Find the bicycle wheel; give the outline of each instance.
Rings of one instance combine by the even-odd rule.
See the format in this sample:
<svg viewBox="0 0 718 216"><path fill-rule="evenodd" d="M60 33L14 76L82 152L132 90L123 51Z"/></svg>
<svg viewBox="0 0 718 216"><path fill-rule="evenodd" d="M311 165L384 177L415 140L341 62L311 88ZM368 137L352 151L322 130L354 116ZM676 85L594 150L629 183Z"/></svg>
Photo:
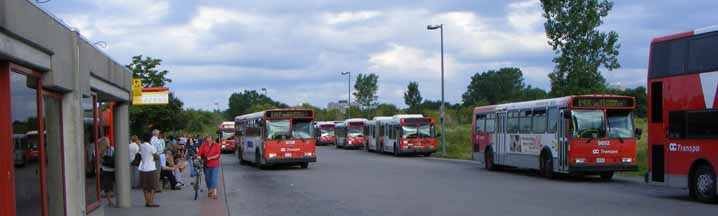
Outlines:
<svg viewBox="0 0 718 216"><path fill-rule="evenodd" d="M199 187L201 178L200 176L202 176L198 173L195 177L196 177L194 187L194 200L197 200L198 198L199 191L200 185Z"/></svg>

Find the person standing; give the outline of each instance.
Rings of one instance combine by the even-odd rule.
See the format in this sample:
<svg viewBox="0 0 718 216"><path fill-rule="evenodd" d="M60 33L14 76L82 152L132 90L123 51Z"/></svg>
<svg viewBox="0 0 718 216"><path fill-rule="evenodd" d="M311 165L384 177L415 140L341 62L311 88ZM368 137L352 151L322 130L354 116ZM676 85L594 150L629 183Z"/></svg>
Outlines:
<svg viewBox="0 0 718 216"><path fill-rule="evenodd" d="M139 142L140 144L139 138L135 135L134 134L131 138L131 142L129 145L130 168L131 188L136 189L140 187L139 182L139 177L138 164L132 164L136 157L138 157L139 149Z"/></svg>
<svg viewBox="0 0 718 216"><path fill-rule="evenodd" d="M212 199L217 199L217 185L218 175L220 163L220 146L213 140L211 135L207 135L204 140L204 144L200 146L199 151L197 154L199 158L200 157L205 161L205 165L204 169L205 179L208 189L208 197Z"/></svg>
<svg viewBox="0 0 718 216"><path fill-rule="evenodd" d="M160 131L156 129L152 131L152 138L150 139L150 143L155 149L159 156L163 154L165 149L165 144L164 140L160 138ZM156 166L155 169L158 172L155 172L155 185L160 185L161 182L160 169L161 168L159 163L155 163ZM161 192L161 187L157 187L157 191L155 192Z"/></svg>
<svg viewBox="0 0 718 216"><path fill-rule="evenodd" d="M114 147L111 146L109 138L103 137L98 140L99 148L99 152L101 152L101 173L100 177L101 183L101 188L110 206L114 206L112 200L114 188L115 178L115 169L114 160L115 162L114 153Z"/></svg>
<svg viewBox="0 0 718 216"><path fill-rule="evenodd" d="M155 192L159 186L157 179L158 179L155 174L158 170L156 167L159 163L156 162L155 158L158 152L153 145L149 144L146 140L150 140L150 137L146 137L144 142L140 145L140 154L142 159L138 168L140 175L140 184L142 188L144 194L145 204L146 207L155 208L160 206L154 203L154 198Z"/></svg>
<svg viewBox="0 0 718 216"><path fill-rule="evenodd" d="M195 140L195 135L191 135L188 139L187 148L187 162L189 163L190 171L190 175L191 177L195 177L197 175L197 171L194 166L194 160L191 160L196 157L199 147L199 143L196 138Z"/></svg>

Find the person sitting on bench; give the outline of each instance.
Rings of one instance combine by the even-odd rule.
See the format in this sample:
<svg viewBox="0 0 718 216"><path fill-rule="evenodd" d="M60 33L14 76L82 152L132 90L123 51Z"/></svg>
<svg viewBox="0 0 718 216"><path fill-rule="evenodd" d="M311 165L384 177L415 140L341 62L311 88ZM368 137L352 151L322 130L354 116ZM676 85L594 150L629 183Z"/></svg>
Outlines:
<svg viewBox="0 0 718 216"><path fill-rule="evenodd" d="M179 190L181 189L176 179L174 174L174 170L178 169L178 168L174 162L174 158L172 153L170 150L166 150L165 154L160 155L161 174L161 178L166 178L169 182L172 190Z"/></svg>

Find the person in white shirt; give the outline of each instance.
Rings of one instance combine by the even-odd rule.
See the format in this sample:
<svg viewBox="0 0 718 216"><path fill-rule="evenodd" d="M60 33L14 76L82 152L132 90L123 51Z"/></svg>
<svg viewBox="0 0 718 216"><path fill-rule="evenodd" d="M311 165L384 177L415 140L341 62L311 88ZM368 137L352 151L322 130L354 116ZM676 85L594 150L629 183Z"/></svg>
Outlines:
<svg viewBox="0 0 718 216"><path fill-rule="evenodd" d="M155 157L158 152L156 148L152 145L144 141L139 147L142 159L138 168L140 175L140 183L142 187L144 193L145 203L146 207L158 207L160 206L154 203L154 195L155 191L159 189L158 179L155 174L157 171L156 165L160 164L155 161ZM146 137L145 140L150 140L150 137Z"/></svg>
<svg viewBox="0 0 718 216"><path fill-rule="evenodd" d="M164 140L160 138L160 132L157 128L152 131L152 136L150 140L150 144L155 148L159 156L163 154L165 149L165 144ZM155 163L156 165L156 170L158 170L155 174L156 183L155 184L159 186L161 182L160 181L161 176L159 175L161 174L159 170L161 168L159 163ZM156 192L161 192L161 187L158 187Z"/></svg>
<svg viewBox="0 0 718 216"><path fill-rule="evenodd" d="M134 190L140 187L139 182L139 175L138 166L136 166L132 165L132 163L139 152L139 142L140 144L139 138L135 135L134 134L131 138L131 142L129 145L129 156L131 175L131 186Z"/></svg>

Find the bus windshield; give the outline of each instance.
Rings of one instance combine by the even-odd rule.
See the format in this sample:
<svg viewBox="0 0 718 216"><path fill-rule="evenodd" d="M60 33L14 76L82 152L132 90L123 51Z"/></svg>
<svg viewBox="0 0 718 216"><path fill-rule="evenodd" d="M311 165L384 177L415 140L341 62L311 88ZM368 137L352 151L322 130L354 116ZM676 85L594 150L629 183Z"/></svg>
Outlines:
<svg viewBox="0 0 718 216"><path fill-rule="evenodd" d="M350 137L358 137L363 136L363 128L361 127L349 127L348 130L348 134L346 134Z"/></svg>
<svg viewBox="0 0 718 216"><path fill-rule="evenodd" d="M422 125L416 126L412 125L408 125L406 126L402 126L403 133L402 134L402 138L422 138L431 137L432 133L432 126L430 125Z"/></svg>
<svg viewBox="0 0 718 216"><path fill-rule="evenodd" d="M601 110L572 110L572 136L578 138L595 138L604 137L606 131L604 126L605 116L604 112Z"/></svg>
<svg viewBox="0 0 718 216"><path fill-rule="evenodd" d="M290 120L267 120L267 139L273 140L274 139L288 139L289 137L290 124Z"/></svg>
<svg viewBox="0 0 718 216"><path fill-rule="evenodd" d="M311 120L295 120L293 124L292 131L292 137L296 139L309 139L313 137L312 123Z"/></svg>
<svg viewBox="0 0 718 216"><path fill-rule="evenodd" d="M632 118L632 112L629 110L607 110L608 130L608 134L609 138L634 138L634 132Z"/></svg>
<svg viewBox="0 0 718 216"><path fill-rule="evenodd" d="M234 132L232 132L222 131L220 134L220 139L223 140L228 140L233 139L234 135Z"/></svg>
<svg viewBox="0 0 718 216"><path fill-rule="evenodd" d="M327 136L332 136L336 135L334 133L334 128L321 128L320 130L320 134L322 137Z"/></svg>

